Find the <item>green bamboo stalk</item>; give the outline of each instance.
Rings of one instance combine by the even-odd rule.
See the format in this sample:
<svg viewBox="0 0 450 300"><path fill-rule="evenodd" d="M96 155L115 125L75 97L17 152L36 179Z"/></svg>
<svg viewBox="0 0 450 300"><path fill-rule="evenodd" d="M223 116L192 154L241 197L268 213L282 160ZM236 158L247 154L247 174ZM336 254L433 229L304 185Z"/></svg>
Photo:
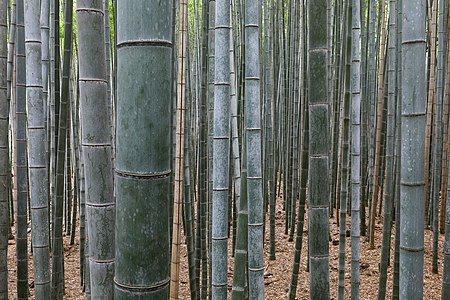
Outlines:
<svg viewBox="0 0 450 300"><path fill-rule="evenodd" d="M81 123L83 128L81 142L84 157L86 201L86 218L89 235L89 255L91 295L94 299L101 297L112 298L114 294L113 282L114 270L114 240L115 206L113 191L112 141L111 132L111 106L107 91L106 55L104 35L104 19L103 4L96 1L77 1L78 36L80 56L79 60L80 70L79 80L80 88Z"/></svg>
<svg viewBox="0 0 450 300"><path fill-rule="evenodd" d="M203 0L202 7L202 57L201 66L202 70L201 75L200 121L199 136L200 141L199 150L199 183L198 208L199 214L197 232L197 244L196 254L197 258L196 267L197 289L199 291L200 299L206 299L207 293L207 264L206 233L207 189L208 185L207 170L207 134L208 130L207 109L207 102L208 92L207 88L208 82L207 74L208 62L208 30L209 16L208 2ZM200 275L201 277L201 287L200 284Z"/></svg>
<svg viewBox="0 0 450 300"><path fill-rule="evenodd" d="M86 240L87 233L86 222L86 215L85 210L86 212L85 199L85 188L84 165L84 161L81 148L80 149L80 168L79 172L80 180L80 213L79 218L80 225L79 229L80 241L80 258L79 262L80 272L80 282L84 289L85 286L86 262L85 258Z"/></svg>
<svg viewBox="0 0 450 300"><path fill-rule="evenodd" d="M8 271L7 260L9 228L9 192L10 188L9 169L9 141L8 137L9 125L9 110L10 104L7 95L7 61L8 57L7 30L8 29L7 22L7 0L1 0L0 3L0 171L0 257L0 299L8 299Z"/></svg>
<svg viewBox="0 0 450 300"><path fill-rule="evenodd" d="M186 96L186 71L187 57L186 53L187 43L187 24L186 20L187 16L187 5L186 0L182 0L179 4L179 32L178 36L179 40L178 50L177 73L177 89L176 120L175 146L174 181L174 196L172 237L171 260L171 269L170 274L171 278L170 289L170 299L179 299L179 294L180 257L181 230L183 193L184 189L184 168L185 170L184 161L185 128Z"/></svg>
<svg viewBox="0 0 450 300"><path fill-rule="evenodd" d="M449 201L450 193L450 189L447 185L447 196L445 210L446 210L445 215L445 230L444 255L444 265L442 277L443 278L442 283L442 292L441 299L447 299L450 295L450 243L448 242L450 239L450 199ZM450 61L450 56L447 56L447 65L449 59ZM448 88L448 77L446 83L446 88ZM447 21L450 22L450 17ZM450 171L450 168L447 169Z"/></svg>
<svg viewBox="0 0 450 300"><path fill-rule="evenodd" d="M376 95L376 74L377 50L375 45L376 35L376 0L370 0L369 4L368 23L368 42L369 46L368 53L367 91L366 96L368 100L367 107L367 128L366 133L368 133L367 138L368 158L367 175L367 184L366 191L361 191L366 194L367 203L369 207L369 217L371 210L372 192L373 186L374 164L374 137L375 133L374 122L375 101ZM370 222L371 218L370 217L368 226L371 227Z"/></svg>
<svg viewBox="0 0 450 300"><path fill-rule="evenodd" d="M13 106L11 103L11 99L12 91L15 91L16 87L13 84L13 74L15 74L15 69L13 66L15 57L15 53L16 27L16 2L17 1L13 0L11 6L11 16L9 32L8 50L7 67L7 91L6 98L8 102L8 108L10 111ZM12 170L11 165L15 164L14 163L15 152L14 147L11 147L10 160L8 164L8 168L9 170L8 174L9 196L8 204L9 210L9 222L10 226L13 226L15 213L13 202L13 195ZM13 119L10 123L11 129L11 135L13 135L15 131L14 127L15 125L15 119L14 115L15 111L14 108L12 113L8 116ZM11 228L7 229L10 233Z"/></svg>
<svg viewBox="0 0 450 300"><path fill-rule="evenodd" d="M432 143L436 136L434 129L432 137L432 123L433 119L436 120L434 113L436 110L436 63L436 33L437 23L436 23L438 7L438 1L431 1L431 7L428 7L428 24L429 28L428 32L430 53L428 57L429 63L429 78L427 96L427 115L425 149L425 163L424 167L425 181L425 199L424 197L425 205L425 226L428 227L430 222L433 218L431 215L429 219L429 213L433 208L433 198L431 195L433 192L434 173L432 170L432 164L429 160L433 160L434 153L431 153L431 148L436 149L436 146L432 147Z"/></svg>
<svg viewBox="0 0 450 300"><path fill-rule="evenodd" d="M344 28L343 35L346 39L345 50L345 67L344 72L345 76L343 116L342 133L342 161L341 176L340 199L340 208L339 213L340 217L339 226L339 253L338 276L338 299L344 299L345 293L346 241L347 224L346 226L347 210L348 187L349 181L349 161L350 119L350 104L351 92L350 88L351 56L351 39L352 17L352 2L347 0L344 20L347 22L347 29Z"/></svg>
<svg viewBox="0 0 450 300"><path fill-rule="evenodd" d="M27 85L27 105L29 164L29 172L32 231L34 270L35 293L36 299L46 299L50 298L50 281L49 222L48 197L48 180L46 164L46 140L44 102L42 86L42 71L40 17L40 5L39 1L26 1L25 6L25 40L27 71L26 81Z"/></svg>
<svg viewBox="0 0 450 300"><path fill-rule="evenodd" d="M306 191L308 176L309 152L308 154L309 146L309 106L305 102L304 95L302 98L304 109L304 116L302 124L302 143L300 165L301 165L300 184L299 205L298 210L297 231L295 245L294 263L289 292L289 299L292 300L296 299L298 279L303 238L304 217L306 198ZM300 24L304 24L303 19Z"/></svg>
<svg viewBox="0 0 450 300"><path fill-rule="evenodd" d="M55 0L50 0L50 13L49 27L50 31L49 42L49 92L47 113L48 119L48 125L47 134L49 139L48 143L49 151L49 190L51 207L52 211L54 210L55 200L56 169L56 137L55 139L56 131L56 124L55 116L56 118L55 105L55 67L55 19ZM51 238L53 237L53 231L54 227L52 227ZM50 219L53 223L53 212Z"/></svg>
<svg viewBox="0 0 450 300"><path fill-rule="evenodd" d="M117 24L122 24L117 29L117 97L116 182L117 207L116 225L115 299L141 298L166 299L169 295L169 266L170 256L169 209L171 150L170 132L171 128L172 74L171 60L172 56L172 29L168 24L172 23L172 1L157 2L153 1L121 1L117 1ZM139 22L134 22L143 12L145 16ZM152 259L141 259L147 257Z"/></svg>
<svg viewBox="0 0 450 300"><path fill-rule="evenodd" d="M333 208L337 208L336 203L340 196L336 189L339 185L340 178L338 174L340 159L338 155L340 143L339 134L340 130L339 121L341 109L341 95L340 91L341 87L342 71L343 47L341 47L343 27L344 22L340 22L341 17L342 3L337 1L336 5L334 18L336 34L334 34L335 48L335 52L333 66L334 70L333 75L331 96L329 100L330 106L330 110L334 118L333 122L330 122L330 131L332 143L330 158L331 177L330 188L330 216L333 216L334 210ZM339 219L339 214L337 213L335 218Z"/></svg>
<svg viewBox="0 0 450 300"><path fill-rule="evenodd" d="M310 256L309 260L310 270L310 299L329 299L330 295L329 288L329 247L328 243L329 233L328 217L329 213L329 179L323 174L329 174L329 123L328 119L329 111L329 105L326 93L326 79L327 31L326 27L327 21L326 10L327 0L315 0L308 3L308 38L307 45L308 57L307 61L308 83L309 126L309 142L309 202L310 206L309 213L309 246Z"/></svg>
<svg viewBox="0 0 450 300"><path fill-rule="evenodd" d="M75 237L77 225L77 209L79 209L79 180L80 182L79 173L79 138L78 131L79 125L78 116L79 90L79 85L78 80L79 78L78 63L72 61L73 67L77 71L72 74L73 100L70 105L71 117L71 136L72 150L71 156L73 167L73 207L71 219L70 238L70 245L75 245ZM78 58L78 52L74 56Z"/></svg>
<svg viewBox="0 0 450 300"><path fill-rule="evenodd" d="M65 200L66 204L65 211L65 218L64 222L65 228L65 232L66 236L70 231L71 223L71 216L73 209L73 201L72 188L73 190L72 181L72 161L71 157L72 151L71 139L72 135L71 128L72 128L71 124L72 122L71 111L70 107L73 105L71 103L73 99L73 89L70 83L69 93L70 95L68 119L68 124L66 136L66 149L65 178Z"/></svg>
<svg viewBox="0 0 450 300"><path fill-rule="evenodd" d="M232 300L241 300L245 299L245 288L247 277L246 266L248 262L248 219L247 184L246 143L246 139L243 139L242 164L240 188L241 188L240 192L241 194L238 213L237 228L236 246L234 258L234 269L232 291Z"/></svg>
<svg viewBox="0 0 450 300"><path fill-rule="evenodd" d="M190 144L190 135L195 135L191 132L189 132L190 128L191 118L189 113L187 113L185 118L184 149L184 153L185 157L184 162L184 202L183 200L185 216L185 230L188 258L188 266L190 290L191 299L198 299L197 294L198 290L197 290L195 270L195 257L194 228L193 230L194 223L193 218L194 220L194 193L193 188L191 185L191 170L192 168L190 155L192 154ZM192 103L191 104L192 97L189 95L190 100L186 101L186 111L189 112L190 109L194 110ZM189 58L189 38L187 41L188 60ZM186 65L187 72L189 72L189 62ZM191 84L190 79L187 83ZM188 28L188 35L189 33L189 26ZM189 20L187 22L189 25ZM188 13L187 20L189 15Z"/></svg>
<svg viewBox="0 0 450 300"><path fill-rule="evenodd" d="M207 258L205 255L205 264L208 266L202 270L202 276L204 283L205 293L211 296L212 286L212 217L213 203L212 199L213 189L213 180L214 172L213 168L214 152L213 146L214 134L214 97L215 91L214 87L215 79L215 21L216 0L208 0L208 20L208 65L207 69L208 87L208 94L207 98L208 112L207 116L208 120L208 141L207 139L208 155L207 172L208 176L207 197L207 212L206 216L207 224L206 230L207 238Z"/></svg>
<svg viewBox="0 0 450 300"><path fill-rule="evenodd" d="M397 15L396 0L391 0L389 8L390 13L389 18L388 57L388 102L386 144L386 187L384 193L384 211L383 226L382 247L380 267L380 276L378 294L378 300L385 299L386 293L387 270L389 262L391 240L392 222L392 209L394 206L395 183L394 168L395 130L396 132L395 115L397 96L396 76L397 58L397 31L396 24Z"/></svg>
<svg viewBox="0 0 450 300"><path fill-rule="evenodd" d="M275 215L276 193L276 183L275 160L274 150L275 148L274 144L275 126L275 113L276 81L275 70L276 66L274 60L274 45L275 41L274 26L274 14L273 10L274 2L273 0L268 0L269 18L268 31L269 29L268 38L269 49L268 58L269 58L268 65L268 72L267 95L268 99L267 103L268 117L267 135L268 143L267 153L268 159L268 191L270 218L270 254L269 259L274 260L275 258Z"/></svg>
<svg viewBox="0 0 450 300"><path fill-rule="evenodd" d="M379 66L378 71L378 92L377 97L376 120L375 154L374 162L373 181L373 190L372 197L369 229L370 249L374 249L374 237L375 219L379 195L380 181L380 171L381 149L382 139L381 135L382 131L383 103L383 95L384 73L385 49L386 38L385 29L385 6L384 0L380 2L381 10L381 24L380 33L381 37Z"/></svg>
<svg viewBox="0 0 450 300"><path fill-rule="evenodd" d="M16 0L13 0L11 7L11 18L10 23L8 40L7 57L7 75L6 81L7 79L7 93L6 98L10 104L11 102L11 97L13 89L12 86L13 77L13 73L14 67L13 68L14 61L16 33L17 32L16 27ZM11 106L9 103L8 110Z"/></svg>
<svg viewBox="0 0 450 300"><path fill-rule="evenodd" d="M212 223L212 288L211 295L213 299L227 299L228 267L228 217L229 169L230 117L230 56L229 52L230 32L230 0L217 0L215 2L214 59L215 59L214 66L214 106L213 171L212 209L211 213Z"/></svg>
<svg viewBox="0 0 450 300"><path fill-rule="evenodd" d="M254 1L246 0L245 3L245 116L245 123L247 150L247 172L248 221L248 271L249 299L264 299L264 266L263 243L263 197L262 174L261 116L260 79L259 32L259 13L260 1Z"/></svg>
<svg viewBox="0 0 450 300"><path fill-rule="evenodd" d="M27 203L28 193L27 170L26 115L26 69L24 25L24 0L19 0L17 3L17 9L16 60L16 125L15 129L16 137L16 177L17 191L16 242L17 264L17 299L28 299L28 268L27 221Z"/></svg>
<svg viewBox="0 0 450 300"><path fill-rule="evenodd" d="M80 122L76 120L78 117L77 108L79 100L79 72L78 63L79 59L77 37L75 32L74 37L73 56L76 58L71 60L71 68L74 72L71 72L69 81L71 102L69 103L70 125L69 131L70 137L69 141L71 149L70 153L71 171L71 178L73 178L73 184L71 181L71 195L72 203L71 216L69 216L70 222L70 227L67 232L70 236L70 244L74 238L75 230L77 226L76 218L78 206L78 187L79 179L77 169L78 167L79 157L78 157L80 145L77 144L78 138L77 127Z"/></svg>
<svg viewBox="0 0 450 300"><path fill-rule="evenodd" d="M396 181L394 201L395 205L395 230L394 253L394 263L392 299L397 300L399 299L399 281L400 263L399 259L400 245L400 188L401 150L401 111L402 103L401 99L402 89L402 49L401 45L402 41L402 0L397 0L397 46L397 88L396 129L396 140L395 165Z"/></svg>
<svg viewBox="0 0 450 300"><path fill-rule="evenodd" d="M413 0L411 1L403 1L402 6L403 18L402 23L402 91L401 140L402 144L401 167L400 216L400 298L409 299L423 299L423 292L424 232L421 228L424 228L424 159L426 108L426 79L425 66L426 30L425 26L426 10L424 1Z"/></svg>
<svg viewBox="0 0 450 300"><path fill-rule="evenodd" d="M361 106L361 170L360 176L361 184L360 194L361 196L360 213L360 235L362 236L366 235L366 219L365 217L366 213L365 209L367 202L367 192L366 194L367 180L368 152L367 146L368 126L367 113L368 101L362 101ZM369 27L366 20L368 13L367 6L363 0L360 6L361 6L361 28L360 32L361 38L361 76L360 80L361 84L361 99L367 99L367 76L368 65L367 61L368 57L368 40L367 36Z"/></svg>
<svg viewBox="0 0 450 300"><path fill-rule="evenodd" d="M298 150L300 146L300 132L301 119L299 98L299 75L300 53L298 43L300 30L299 29L299 22L295 21L294 24L293 58L294 62L292 67L293 69L293 76L292 81L293 89L292 93L293 101L293 115L291 156L292 154L292 187L291 196L292 202L290 225L290 233L289 240L293 240L296 223L297 200L299 188L299 157L300 153ZM300 18L300 2L294 6L295 8L294 19L297 20Z"/></svg>
<svg viewBox="0 0 450 300"><path fill-rule="evenodd" d="M439 1L438 34L438 50L436 78L436 101L435 130L435 143L433 169L433 193L432 197L433 205L433 247L432 268L432 272L436 274L438 273L438 239L439 231L438 227L439 213L439 203L441 182L443 142L443 127L442 123L443 109L444 79L444 64L445 66L444 57L445 46L444 29L444 20L445 0Z"/></svg>
<svg viewBox="0 0 450 300"><path fill-rule="evenodd" d="M84 261L85 265L84 278L84 289L85 295L87 300L91 300L91 289L90 278L89 247L89 228L87 225L85 229L86 231L85 245L84 252ZM82 184L86 187L84 177L83 176L82 180ZM83 172L84 170L84 164L83 166Z"/></svg>
<svg viewBox="0 0 450 300"><path fill-rule="evenodd" d="M368 127L368 117L367 113L368 109L369 101L361 101L361 178L361 199L360 220L361 224L360 229L360 236L366 236L366 212L365 208L368 202L367 184L368 166L368 145L367 140L369 128ZM361 4L361 63L361 99L368 99L368 88L367 90L368 82L368 49L369 49L368 45L369 41L368 37L368 29L369 31L368 20L369 6L363 1Z"/></svg>
<svg viewBox="0 0 450 300"><path fill-rule="evenodd" d="M351 299L356 300L360 298L360 255L360 209L366 209L361 201L361 73L361 61L360 42L361 20L361 2L358 0L352 0L352 48L351 57L352 61L351 72L351 91L352 95L351 104L351 159L351 233Z"/></svg>
<svg viewBox="0 0 450 300"><path fill-rule="evenodd" d="M56 179L53 230L52 263L52 290L51 294L53 299L62 299L63 295L64 269L63 244L63 238L62 234L63 228L63 208L64 186L64 172L66 136L68 123L69 109L68 105L69 97L69 83L71 60L72 36L72 28L73 0L67 0L65 7L64 44L64 48L62 80L60 101L58 101L59 89L59 69L57 74L55 73L55 103L59 103L59 110L56 106L55 110L59 113L59 117L55 118L58 123L57 129L58 133L57 144L56 167ZM55 70L58 64L58 57L56 47L55 48ZM55 22L55 34L59 33L59 28L56 28L56 20ZM55 38L55 45L59 44L59 38ZM55 13L55 18L58 19L58 13ZM55 12L59 12L56 8L55 4Z"/></svg>
<svg viewBox="0 0 450 300"><path fill-rule="evenodd" d="M235 56L233 34L233 29L230 25L231 34L230 32L230 40L229 44L230 48L229 52L230 56L230 100L231 132L232 154L233 174L234 184L235 206L235 211L239 212L241 193L241 166L239 145L238 118L238 113L237 92L236 85L237 81L236 70L236 60ZM233 229L237 231L237 212L236 215L236 221L233 225L234 227ZM236 248L234 244L233 251L233 256L235 248ZM231 9L229 13L232 13Z"/></svg>
<svg viewBox="0 0 450 300"><path fill-rule="evenodd" d="M51 13L53 17L51 20L53 27L53 61L53 68L50 69L53 71L53 85L54 111L52 116L54 117L54 161L53 166L54 170L53 177L55 178L57 171L57 161L58 149L59 123L60 123L59 119L61 114L60 109L61 86L60 77L61 68L60 41L60 1L56 0L51 0L52 4L53 14ZM56 183L54 189L54 194L56 194ZM56 195L53 197L56 198Z"/></svg>
<svg viewBox="0 0 450 300"><path fill-rule="evenodd" d="M50 4L50 0L42 0L40 7L40 27L41 39L42 77L43 94L44 104L44 112L45 116L44 123L46 134L46 144L45 149L46 153L47 179L47 185L48 183L47 192L49 198L50 196L50 190L49 155L49 142L50 138L49 131L49 120L48 116L49 108L49 61L50 57L49 38L50 31L49 24Z"/></svg>

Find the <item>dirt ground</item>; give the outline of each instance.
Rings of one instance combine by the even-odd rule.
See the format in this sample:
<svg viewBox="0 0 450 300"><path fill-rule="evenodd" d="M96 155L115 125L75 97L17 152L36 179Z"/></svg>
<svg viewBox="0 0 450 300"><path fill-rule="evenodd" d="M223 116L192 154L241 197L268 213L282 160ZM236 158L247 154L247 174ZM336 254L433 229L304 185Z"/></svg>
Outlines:
<svg viewBox="0 0 450 300"><path fill-rule="evenodd" d="M287 299L292 270L295 245L295 237L293 242L288 241L289 236L284 234L284 214L281 204L277 204L276 219L276 260L269 261L269 224L267 223L265 241L265 299ZM382 218L378 218L375 230L375 250L369 250L369 245L365 237L361 237L361 299L377 299L379 273L378 269L381 253ZM443 260L443 249L444 235L439 235L439 274L431 273L432 251L432 233L429 229L425 231L424 295L424 299L440 299L442 282ZM79 266L79 240L77 231L75 245L69 246L69 236L64 237L65 281L65 299L84 299L80 283ZM330 219L331 238L330 247L330 291L331 299L337 299L338 257L338 250L339 230L335 219ZM297 299L309 299L309 273L306 272L307 232L305 227L303 234L303 245L300 271L297 290ZM10 240L8 250L9 299L16 299L16 253L14 240ZM180 299L190 299L186 249L183 243L181 255ZM350 237L347 237L346 243L347 247L347 252L345 298L350 300ZM33 278L33 264L31 254L29 260L29 291L30 299L34 299ZM393 268L393 263L388 269L387 292L387 299L391 299ZM229 279L229 293L231 288L233 269L233 258L229 257L228 269ZM391 247L391 262L393 262L393 250L394 243L392 238ZM347 217L347 230L350 230L350 221ZM230 242L229 253L231 253L231 240Z"/></svg>

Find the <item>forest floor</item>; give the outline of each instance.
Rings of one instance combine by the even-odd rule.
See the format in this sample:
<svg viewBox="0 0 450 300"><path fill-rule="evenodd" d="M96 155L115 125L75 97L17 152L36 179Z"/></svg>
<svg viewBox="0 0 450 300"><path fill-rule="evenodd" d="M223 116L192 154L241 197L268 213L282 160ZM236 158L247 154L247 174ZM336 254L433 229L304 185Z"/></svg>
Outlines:
<svg viewBox="0 0 450 300"><path fill-rule="evenodd" d="M278 201L276 213L276 260L269 261L269 219L267 219L267 227L265 239L265 299L287 299L291 278L295 245L295 234L294 241L289 242L289 235L284 234L284 222L285 214L282 208L282 202ZM370 250L366 237L361 237L361 259L360 290L361 299L377 299L379 276L379 265L381 254L382 228L382 217L376 219L375 234L375 250ZM425 230L424 286L424 300L441 299L442 272L443 268L443 250L444 236L439 234L439 274L433 274L431 270L432 258L432 231ZM79 237L77 232L74 245L69 245L69 236L64 236L65 284L65 299L83 299L82 288L80 284L79 265ZM330 299L337 299L338 279L339 229L335 218L331 218L330 223L331 236L330 247ZM298 278L297 299L309 299L309 274L306 270L307 256L307 231L305 226L303 232L300 273ZM8 254L9 298L16 299L16 257L15 240L9 240ZM186 248L183 243L181 252L180 299L190 299ZM347 255L345 279L345 299L350 299L351 286L350 281L350 261L351 257L350 242L350 237L346 237ZM392 230L391 253L391 264L388 268L387 291L387 299L391 299L393 269L394 241L395 226ZM29 291L30 299L34 299L34 289L32 256L29 255ZM228 264L229 284L228 288L230 297L233 271L233 259L230 255ZM347 216L347 230L350 230L350 220ZM231 254L231 240L228 247ZM307 214L305 214L305 225L307 222ZM11 228L14 235L15 229Z"/></svg>

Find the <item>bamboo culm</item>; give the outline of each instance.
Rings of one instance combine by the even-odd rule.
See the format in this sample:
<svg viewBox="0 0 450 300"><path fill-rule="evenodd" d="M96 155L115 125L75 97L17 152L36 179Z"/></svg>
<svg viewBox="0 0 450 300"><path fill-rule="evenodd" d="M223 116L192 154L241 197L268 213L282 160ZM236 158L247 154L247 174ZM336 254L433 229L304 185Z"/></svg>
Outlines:
<svg viewBox="0 0 450 300"><path fill-rule="evenodd" d="M400 175L401 179L400 194L400 286L399 291L401 299L423 299L423 292L424 236L424 231L419 229L424 228L424 159L426 110L426 70L425 66L426 60L425 56L426 46L426 6L424 0L414 0L410 1L402 1L402 87L401 134L401 168Z"/></svg>

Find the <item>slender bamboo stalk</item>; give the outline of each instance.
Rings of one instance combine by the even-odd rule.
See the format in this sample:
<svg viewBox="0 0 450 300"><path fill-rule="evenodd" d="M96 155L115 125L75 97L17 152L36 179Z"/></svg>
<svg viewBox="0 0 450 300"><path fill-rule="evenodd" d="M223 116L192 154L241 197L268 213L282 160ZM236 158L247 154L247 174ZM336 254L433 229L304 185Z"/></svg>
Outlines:
<svg viewBox="0 0 450 300"><path fill-rule="evenodd" d="M379 69L378 80L379 78L378 87L378 97L376 115L377 113L376 130L376 144L374 168L373 179L373 188L371 212L370 229L370 249L374 249L374 238L375 218L377 210L378 199L379 195L380 169L380 161L381 155L380 151L381 147L382 120L383 112L383 94L384 72L385 48L386 39L385 28L385 5L384 0L382 0L380 4L381 6L381 31L380 33L381 37L380 52Z"/></svg>
<svg viewBox="0 0 450 300"><path fill-rule="evenodd" d="M360 209L366 209L361 201L361 75L361 61L360 42L361 20L361 4L359 0L352 0L352 42L351 91L352 95L351 122L351 210L351 299L356 300L360 298L360 227Z"/></svg>
<svg viewBox="0 0 450 300"><path fill-rule="evenodd" d="M446 65L447 67L445 71L445 89L443 119L443 124L444 129L443 138L443 152L442 171L441 178L442 176L441 196L442 202L441 200L440 219L439 230L442 235L445 231L446 209L448 179L449 159L448 157L449 145L448 145L450 141L448 137L449 128L450 90L450 68L447 66L450 66L450 48L448 43L449 39L450 32L447 25L444 29L448 34L443 36L446 37L446 45L447 49L446 58L447 60ZM447 0L445 7L448 12L449 6ZM447 22L449 22L450 20L447 15Z"/></svg>
<svg viewBox="0 0 450 300"><path fill-rule="evenodd" d="M17 299L28 299L28 260L27 221L27 203L28 193L27 170L27 150L26 127L26 69L24 23L24 0L19 0L17 3L17 26L16 43L17 47L16 54L16 125L15 129L16 139L16 161L17 207L16 240L17 262Z"/></svg>
<svg viewBox="0 0 450 300"><path fill-rule="evenodd" d="M301 251L302 249L304 220L306 197L306 191L308 176L308 167L309 161L308 157L309 143L309 106L304 104L304 116L302 124L302 144L300 164L301 165L300 184L300 195L298 211L297 232L295 244L295 249L293 269L290 287L289 292L289 299L292 300L296 299L297 284L300 265ZM302 97L304 102L306 100Z"/></svg>
<svg viewBox="0 0 450 300"><path fill-rule="evenodd" d="M52 2L53 17L51 21L53 26L53 44L52 42L53 50L53 68L50 69L53 71L53 85L54 109L52 115L54 119L54 167L53 165L54 171L53 175L55 183L54 190L55 190L53 194L55 194L54 199L56 196L56 181L55 177L57 172L56 167L57 163L58 147L59 126L60 110L61 85L60 78L61 67L60 40L60 1L56 0L51 0Z"/></svg>
<svg viewBox="0 0 450 300"><path fill-rule="evenodd" d="M190 157L193 154L191 141L193 133L191 126L192 121L191 116L196 107L192 101L192 84L190 66L189 38L186 39L187 58L185 66L187 82L186 89L186 94L188 97L186 101L185 113L184 138L184 180L184 197L183 206L185 218L185 230L187 249L189 280L191 299L197 299L197 291L195 271L195 258L194 227L194 198L195 192L193 188L194 184L191 179L193 171L195 165ZM186 23L189 24L189 14L187 11L186 18ZM186 35L189 37L189 27L187 27Z"/></svg>
<svg viewBox="0 0 450 300"><path fill-rule="evenodd" d="M246 268L248 261L248 218L247 185L246 142L245 136L244 136L242 148L242 163L240 193L241 191L240 205L238 213L237 228L236 246L234 260L234 268L232 292L232 300L238 300L245 299L245 287L247 275Z"/></svg>
<svg viewBox="0 0 450 300"><path fill-rule="evenodd" d="M201 75L201 95L199 137L199 184L198 208L199 213L197 231L197 244L196 254L197 258L196 267L196 275L199 294L201 299L206 299L207 293L207 262L206 229L206 225L207 189L208 185L207 172L207 134L208 130L207 113L207 88L208 80L207 75L208 61L207 57L208 49L208 30L209 16L208 2L203 0L202 5L202 57L201 66L202 70ZM200 284L200 275L201 277L201 287Z"/></svg>
<svg viewBox="0 0 450 300"><path fill-rule="evenodd" d="M213 155L213 180L212 203L212 274L212 286L211 297L214 299L227 299L228 267L228 200L230 148L229 144L230 140L230 57L229 53L230 31L230 0L217 0L215 3L215 31L214 36L215 52L214 56L215 60L214 64L215 68L214 83L214 126Z"/></svg>
<svg viewBox="0 0 450 300"><path fill-rule="evenodd" d="M29 170L32 231L32 241L34 265L35 291L36 299L50 299L50 281L49 222L48 197L48 180L46 164L46 140L44 102L42 84L42 71L40 19L40 10L39 1L26 1L25 6L25 40L27 71L26 81L27 85L28 128Z"/></svg>
<svg viewBox="0 0 450 300"><path fill-rule="evenodd" d="M402 89L402 65L403 67L402 58L402 32L403 6L402 4L403 0L397 0L397 45L397 90L396 125L395 166L396 164L395 171L396 176L394 201L395 205L395 230L394 253L393 280L392 299L397 300L399 299L399 288L400 258L400 194L401 178L400 174L401 170L401 135Z"/></svg>
<svg viewBox="0 0 450 300"><path fill-rule="evenodd" d="M1 0L0 3L0 171L0 257L0 299L8 299L8 272L7 257L8 247L9 225L9 192L10 188L9 171L9 141L8 137L9 125L9 114L10 108L9 98L7 98L7 60L8 56L7 31L7 0Z"/></svg>
<svg viewBox="0 0 450 300"><path fill-rule="evenodd" d="M41 42L42 48L41 46L42 70L42 84L43 88L44 110L45 117L44 122L46 134L46 140L45 153L46 151L47 181L48 186L47 189L48 197L50 197L50 187L49 148L49 142L50 138L49 131L49 120L48 116L49 106L49 71L50 50L49 39L50 29L49 24L50 4L50 0L42 0L40 7L40 24Z"/></svg>
<svg viewBox="0 0 450 300"><path fill-rule="evenodd" d="M186 28L187 6L186 0L181 0L179 4L179 26L178 65L176 123L176 137L175 164L174 168L175 176L173 218L172 247L171 260L171 268L170 299L178 299L180 264L181 223L181 215L183 198L184 178L184 148L185 138L184 136L185 124L186 74L185 75L187 61L186 56L187 32Z"/></svg>
<svg viewBox="0 0 450 300"><path fill-rule="evenodd" d="M83 129L81 137L81 143L84 155L86 202L86 218L89 236L89 257L91 294L94 299L101 297L112 298L114 294L113 282L114 266L114 241L115 205L113 190L113 175L111 139L111 110L110 99L107 93L107 81L104 32L104 19L103 4L96 1L84 0L86 1L78 1L76 10L78 23L79 54L80 73L79 77L80 91L81 121Z"/></svg>
<svg viewBox="0 0 450 300"><path fill-rule="evenodd" d="M390 0L390 4L389 9L390 13L389 18L388 56L388 110L387 114L386 153L386 186L384 194L384 212L383 227L382 248L380 268L380 277L378 295L379 300L385 299L386 293L387 270L389 262L391 240L392 220L392 210L394 206L394 196L395 192L394 179L394 164L395 134L396 127L395 123L396 97L396 74L397 52L396 46L397 44L396 18L397 18L396 1Z"/></svg>
<svg viewBox="0 0 450 300"><path fill-rule="evenodd" d="M67 0L65 7L64 44L63 67L61 93L60 101L58 101L59 89L59 69L57 74L55 73L55 100L59 105L59 109L55 110L59 112L59 117L56 118L58 126L56 130L58 130L56 164L56 189L54 209L53 236L52 257L52 290L51 294L53 299L62 299L63 295L64 269L63 244L63 238L62 234L63 228L63 208L64 186L64 176L65 150L69 111L69 83L71 60L72 38L72 26L73 4L73 0ZM55 70L59 56L55 54ZM59 43L58 35L55 36L55 45ZM57 30L55 25L56 35L59 31L59 27ZM55 47L55 53L60 50ZM59 11L54 14L57 16Z"/></svg>
<svg viewBox="0 0 450 300"><path fill-rule="evenodd" d="M247 172L248 221L248 265L249 299L264 299L264 266L263 243L263 203L262 166L261 119L260 74L259 39L259 13L260 1L255 1L245 0L245 123L247 150Z"/></svg>
<svg viewBox="0 0 450 300"><path fill-rule="evenodd" d="M444 30L444 19L445 1L441 0L439 3L438 35L439 34L436 80L436 90L435 99L436 103L435 122L435 145L434 150L433 173L432 204L433 202L433 245L432 268L432 272L436 274L438 273L438 239L439 231L438 227L439 213L439 203L440 195L443 149L443 129L442 120L444 84L444 49L445 45Z"/></svg>
<svg viewBox="0 0 450 300"><path fill-rule="evenodd" d="M436 100L436 67L435 69L436 61L436 32L437 22L436 24L438 5L438 0L432 2L432 7L428 7L431 11L429 23L431 23L429 32L430 38L430 52L429 56L430 62L430 71L427 98L427 118L425 142L425 163L424 167L425 177L425 196L424 200L425 210L425 226L428 226L428 205L430 197L430 178L430 156L432 140L431 137L433 115L435 111L436 106L434 101ZM431 180L432 183L434 179Z"/></svg>
<svg viewBox="0 0 450 300"><path fill-rule="evenodd" d="M351 92L350 88L351 70L351 47L352 9L352 1L347 1L346 6L347 4L344 21L347 22L347 27L345 30L344 35L346 39L345 52L345 67L344 71L345 77L343 114L342 135L342 161L340 195L340 204L339 241L339 253L338 276L338 299L344 299L345 289L346 242L347 224L347 203L349 179L349 162L350 124L350 104Z"/></svg>

